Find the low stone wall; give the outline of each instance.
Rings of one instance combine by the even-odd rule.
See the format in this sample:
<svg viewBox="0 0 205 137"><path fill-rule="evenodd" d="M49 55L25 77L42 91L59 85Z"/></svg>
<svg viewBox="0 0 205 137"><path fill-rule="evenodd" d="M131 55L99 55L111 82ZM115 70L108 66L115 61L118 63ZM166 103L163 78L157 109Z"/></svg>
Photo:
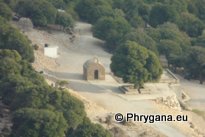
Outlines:
<svg viewBox="0 0 205 137"><path fill-rule="evenodd" d="M134 95L139 94L141 94L136 90L138 89L132 89L128 88L131 86L129 85L125 86L120 86L119 89L125 94L133 95L134 93Z"/></svg>
<svg viewBox="0 0 205 137"><path fill-rule="evenodd" d="M170 74L174 80L174 83L177 84L181 81L176 77L176 75L175 74L170 71L172 70L167 69L165 70L169 73L167 74Z"/></svg>
<svg viewBox="0 0 205 137"><path fill-rule="evenodd" d="M159 81L159 83L163 83L174 84L178 84L179 83L179 79L168 69L165 69Z"/></svg>

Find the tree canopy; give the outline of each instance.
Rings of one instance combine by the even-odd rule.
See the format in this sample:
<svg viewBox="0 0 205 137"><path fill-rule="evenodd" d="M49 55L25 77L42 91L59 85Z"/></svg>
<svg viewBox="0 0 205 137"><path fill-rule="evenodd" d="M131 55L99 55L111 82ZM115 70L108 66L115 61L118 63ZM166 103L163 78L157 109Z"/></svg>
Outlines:
<svg viewBox="0 0 205 137"><path fill-rule="evenodd" d="M109 50L115 50L118 45L120 44L123 39L124 36L130 31L131 27L127 21L124 18L120 17L114 17L116 18L110 17L106 17L99 19L95 26L94 26L93 30L94 36L101 39L106 40L107 44L106 44Z"/></svg>
<svg viewBox="0 0 205 137"><path fill-rule="evenodd" d="M56 18L55 24L57 24L63 26L64 28L68 27L72 28L74 25L74 21L72 17L70 17L72 16L65 12L58 12Z"/></svg>
<svg viewBox="0 0 205 137"><path fill-rule="evenodd" d="M156 43L150 36L146 34L147 33L143 31L145 30L136 29L136 30L131 31L128 33L127 34L125 37L125 41L133 41L140 44L141 45L146 48L150 50L151 50L157 54L158 54L157 44Z"/></svg>
<svg viewBox="0 0 205 137"><path fill-rule="evenodd" d="M9 49L18 51L22 58L31 62L35 61L34 60L34 56L33 49L32 49L30 41L16 29L14 28L6 21L2 18L0 16L0 32L1 30L0 37L0 49Z"/></svg>
<svg viewBox="0 0 205 137"><path fill-rule="evenodd" d="M57 112L55 112L43 109L39 109L23 108L24 109L20 109L14 113L13 123L14 123L12 132L11 137L28 137L26 136L33 137L41 137L39 136L48 137L64 137L68 125L67 125L66 121L61 113Z"/></svg>
<svg viewBox="0 0 205 137"><path fill-rule="evenodd" d="M172 20L172 18L176 18L176 14L177 14L175 10L171 7L163 4L157 4L153 6L150 12L150 15L149 22L152 26L157 27L155 26L160 25L168 21Z"/></svg>
<svg viewBox="0 0 205 137"><path fill-rule="evenodd" d="M205 79L205 48L196 46L195 46L191 48L187 56L186 61L186 71L188 74L187 78L199 79L201 84L202 84Z"/></svg>
<svg viewBox="0 0 205 137"><path fill-rule="evenodd" d="M98 124L89 124L91 123L90 121L86 119L83 123L84 124L79 125L77 129L72 135L66 137L111 137L111 134L107 131L103 130L103 127Z"/></svg>
<svg viewBox="0 0 205 137"><path fill-rule="evenodd" d="M189 13L182 13L180 17L181 18L179 22L178 21L178 26L179 26L181 30L185 31L190 37L196 37L201 35L204 28L204 26L203 22L193 15Z"/></svg>
<svg viewBox="0 0 205 137"><path fill-rule="evenodd" d="M51 24L55 22L55 19L57 11L55 7L52 4L45 0L20 0L17 4L15 8L15 11L22 16L30 18L34 24L34 25L39 26L46 26L47 24Z"/></svg>
<svg viewBox="0 0 205 137"><path fill-rule="evenodd" d="M112 7L109 2L111 1L108 0L79 0L81 1L77 4L76 8L76 12L77 11L81 19L83 19L83 20L91 23L95 23L98 19L104 16L111 16L113 12Z"/></svg>
<svg viewBox="0 0 205 137"><path fill-rule="evenodd" d="M114 73L117 76L122 77L125 82L135 83L134 84L136 88L141 88L145 82L149 81L153 81L159 79L162 72L161 64L160 64L158 59L156 55L151 51L146 49L135 42L129 41L127 41L124 45L120 46L114 54L112 58L111 69Z"/></svg>
<svg viewBox="0 0 205 137"><path fill-rule="evenodd" d="M12 10L4 3L0 1L0 16L4 17L5 19L10 20L12 17Z"/></svg>

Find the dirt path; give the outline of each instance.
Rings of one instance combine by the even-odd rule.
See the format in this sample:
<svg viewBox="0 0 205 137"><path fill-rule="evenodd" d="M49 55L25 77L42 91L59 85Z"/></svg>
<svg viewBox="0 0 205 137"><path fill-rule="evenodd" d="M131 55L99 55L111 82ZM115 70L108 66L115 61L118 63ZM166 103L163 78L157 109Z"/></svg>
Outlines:
<svg viewBox="0 0 205 137"><path fill-rule="evenodd" d="M179 78L181 82L181 86L184 90L190 97L191 98L187 103L194 109L198 109L202 111L205 111L205 85L199 84L199 82L197 81L192 81L194 80L189 81L185 79L178 75Z"/></svg>

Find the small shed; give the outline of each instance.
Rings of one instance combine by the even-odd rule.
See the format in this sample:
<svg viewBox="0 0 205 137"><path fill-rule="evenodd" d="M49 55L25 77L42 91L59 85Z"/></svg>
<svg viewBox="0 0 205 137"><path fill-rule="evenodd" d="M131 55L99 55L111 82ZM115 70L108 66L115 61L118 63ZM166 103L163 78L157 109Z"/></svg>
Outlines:
<svg viewBox="0 0 205 137"><path fill-rule="evenodd" d="M58 46L51 46L47 44L45 44L44 49L44 55L51 58L57 58L58 56Z"/></svg>
<svg viewBox="0 0 205 137"><path fill-rule="evenodd" d="M89 60L84 63L83 68L84 78L87 80L105 80L105 69L103 65L99 60L99 59L95 57L95 58Z"/></svg>

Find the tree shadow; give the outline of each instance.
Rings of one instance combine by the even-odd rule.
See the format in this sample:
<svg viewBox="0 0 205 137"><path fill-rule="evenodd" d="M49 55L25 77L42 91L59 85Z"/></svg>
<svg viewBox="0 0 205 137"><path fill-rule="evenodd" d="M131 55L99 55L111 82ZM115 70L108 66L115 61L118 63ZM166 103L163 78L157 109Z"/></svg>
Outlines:
<svg viewBox="0 0 205 137"><path fill-rule="evenodd" d="M84 80L83 76L84 75L80 73L76 73L58 72L54 71L46 69L44 70L44 74L45 74L49 76L54 78L55 79L64 80L68 80L69 82L69 84L65 86L79 92L83 92L98 93L108 93L110 92L118 94L123 94L118 87L113 85L99 82L100 81L94 82Z"/></svg>
<svg viewBox="0 0 205 137"><path fill-rule="evenodd" d="M55 76L57 78L61 79L76 80L83 80L83 74L78 73L74 73L60 72L53 71L46 69L45 68L44 73L45 73L49 75Z"/></svg>

